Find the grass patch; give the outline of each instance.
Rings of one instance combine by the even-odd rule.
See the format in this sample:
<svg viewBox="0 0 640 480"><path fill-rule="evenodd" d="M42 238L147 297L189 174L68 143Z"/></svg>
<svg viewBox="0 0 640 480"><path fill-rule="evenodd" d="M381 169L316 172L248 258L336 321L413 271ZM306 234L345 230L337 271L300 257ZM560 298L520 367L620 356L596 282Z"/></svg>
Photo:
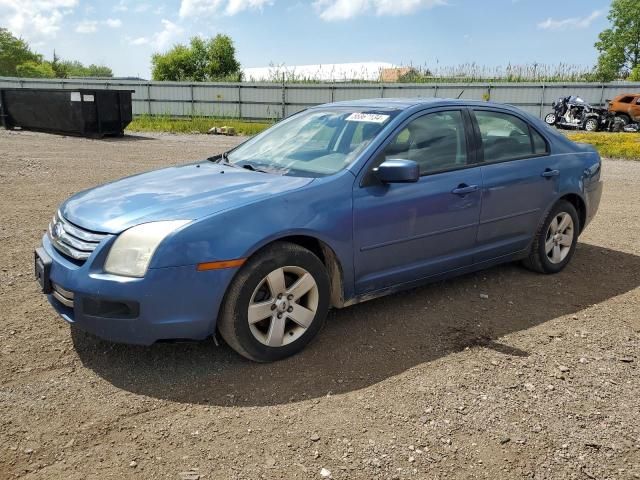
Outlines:
<svg viewBox="0 0 640 480"><path fill-rule="evenodd" d="M172 118L168 116L143 115L135 117L126 130L134 132L161 132L186 134L193 133L206 133L213 127L233 127L239 135L245 135L249 136L258 134L274 124L270 122L252 122L235 119L206 117L197 117L181 119Z"/></svg>
<svg viewBox="0 0 640 480"><path fill-rule="evenodd" d="M640 160L640 133L620 133L598 132L575 132L567 134L568 138L575 142L587 143L593 145L599 152L602 157L620 159Z"/></svg>
<svg viewBox="0 0 640 480"><path fill-rule="evenodd" d="M258 134L273 125L273 122L253 122L234 119L206 117L198 117L179 119L163 116L142 115L135 118L126 130L133 132L161 132L186 134L193 133L206 133L213 127L233 127L239 135L245 135L249 136ZM569 132L566 136L574 142L589 143L596 147L602 156L607 158L628 159L640 161L640 133L579 132Z"/></svg>

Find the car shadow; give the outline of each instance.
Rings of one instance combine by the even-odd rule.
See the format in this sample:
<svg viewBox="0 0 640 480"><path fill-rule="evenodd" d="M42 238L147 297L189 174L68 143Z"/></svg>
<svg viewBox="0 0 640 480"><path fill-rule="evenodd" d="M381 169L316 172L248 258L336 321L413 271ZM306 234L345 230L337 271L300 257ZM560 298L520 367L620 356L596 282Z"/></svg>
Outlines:
<svg viewBox="0 0 640 480"><path fill-rule="evenodd" d="M122 143L144 141L153 141L158 139L149 136L130 134L132 133L126 133L123 135L105 136L101 138L97 139L97 140L110 143Z"/></svg>
<svg viewBox="0 0 640 480"><path fill-rule="evenodd" d="M222 342L217 347L213 340L197 343L162 343L147 347L111 344L74 330L73 341L82 363L114 386L135 393L178 402L217 405L261 406L281 404L357 390L384 380L422 363L429 362L472 346L481 346L509 356L526 356L530 354L498 340L508 333L527 329L564 315L574 314L588 307L629 291L640 285L640 256L581 243L570 266L562 274L547 276L532 273L514 264L506 265L382 298L341 310L331 311L326 327L315 341L297 356L272 364L257 364L243 359Z"/></svg>

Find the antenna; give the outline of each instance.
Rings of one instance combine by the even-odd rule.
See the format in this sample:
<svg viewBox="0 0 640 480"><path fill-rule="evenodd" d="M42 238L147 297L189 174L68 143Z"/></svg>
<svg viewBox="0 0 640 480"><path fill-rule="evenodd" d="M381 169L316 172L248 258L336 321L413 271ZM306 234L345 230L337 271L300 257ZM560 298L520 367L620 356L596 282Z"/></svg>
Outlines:
<svg viewBox="0 0 640 480"><path fill-rule="evenodd" d="M472 79L462 90L458 96L457 95L456 99L460 99L461 97L465 92L467 88L471 85L472 81Z"/></svg>

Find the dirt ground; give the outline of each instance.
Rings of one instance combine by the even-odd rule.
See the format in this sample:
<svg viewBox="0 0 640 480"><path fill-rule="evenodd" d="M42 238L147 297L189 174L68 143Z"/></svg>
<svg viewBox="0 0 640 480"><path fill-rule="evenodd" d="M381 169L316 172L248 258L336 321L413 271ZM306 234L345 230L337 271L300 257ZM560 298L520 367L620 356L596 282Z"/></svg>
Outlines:
<svg viewBox="0 0 640 480"><path fill-rule="evenodd" d="M269 366L251 363L213 342L156 345L146 348L110 344L69 329L38 292L33 276L33 252L58 204L74 192L133 173L193 160L221 151L239 139L198 136L150 135L100 141L0 130L0 478L59 479L309 479L327 477L338 479L617 479L640 478L640 162L604 161L606 188L598 216L585 233L570 267L559 276L542 276L508 265L333 312L318 340L298 356Z"/></svg>

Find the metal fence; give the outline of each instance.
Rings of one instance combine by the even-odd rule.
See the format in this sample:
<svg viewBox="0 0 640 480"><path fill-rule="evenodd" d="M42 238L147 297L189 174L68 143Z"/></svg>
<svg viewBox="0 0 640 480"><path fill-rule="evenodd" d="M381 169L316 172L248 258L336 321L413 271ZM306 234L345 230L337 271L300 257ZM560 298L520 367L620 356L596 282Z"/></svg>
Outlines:
<svg viewBox="0 0 640 480"><path fill-rule="evenodd" d="M199 116L227 117L260 120L273 120L285 117L311 106L329 102L370 98L403 97L432 97L486 100L511 104L540 117L550 108L553 101L562 96L578 95L593 105L604 105L606 101L622 93L640 91L640 83L611 83L607 84L589 83L546 84L516 83L429 84L369 83L362 84L346 83L290 84L266 83L206 83L154 82L115 80L51 79L25 79L0 77L0 88L59 88L63 89L96 88L133 90L133 114L169 115L178 117Z"/></svg>

